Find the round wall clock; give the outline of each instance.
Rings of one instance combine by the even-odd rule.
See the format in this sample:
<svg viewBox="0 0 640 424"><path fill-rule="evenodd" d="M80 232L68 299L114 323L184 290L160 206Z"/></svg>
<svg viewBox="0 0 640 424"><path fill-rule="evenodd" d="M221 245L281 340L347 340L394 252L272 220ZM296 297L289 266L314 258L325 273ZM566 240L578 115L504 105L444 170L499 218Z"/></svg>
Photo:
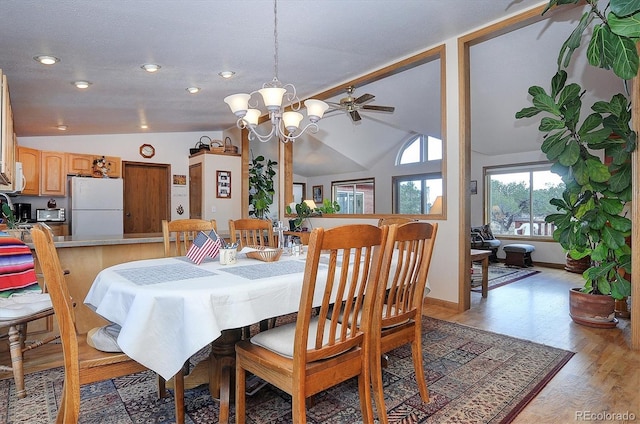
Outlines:
<svg viewBox="0 0 640 424"><path fill-rule="evenodd" d="M140 146L140 155L145 158L150 158L154 156L155 154L155 149L152 145L148 144L144 144Z"/></svg>

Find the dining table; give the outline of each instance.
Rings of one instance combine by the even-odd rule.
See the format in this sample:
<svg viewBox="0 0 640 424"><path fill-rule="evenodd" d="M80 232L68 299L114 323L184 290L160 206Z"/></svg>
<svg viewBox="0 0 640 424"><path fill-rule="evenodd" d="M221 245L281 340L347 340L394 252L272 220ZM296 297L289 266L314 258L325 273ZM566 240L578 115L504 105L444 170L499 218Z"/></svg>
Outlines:
<svg viewBox="0 0 640 424"><path fill-rule="evenodd" d="M106 319L122 327L116 341L124 353L168 380L178 372L189 358L211 343L212 368L210 372L209 387L213 396L220 398L220 423L228 422L230 397L234 390L232 386L235 363L235 343L241 338L241 328L266 319L295 312L299 307L306 256L282 256L278 261L266 262L250 258L239 251L235 265L221 265L219 259L206 258L199 266L186 257L163 258L134 261L107 267L97 275L84 301L87 306ZM319 287L317 297L322 298Z"/></svg>

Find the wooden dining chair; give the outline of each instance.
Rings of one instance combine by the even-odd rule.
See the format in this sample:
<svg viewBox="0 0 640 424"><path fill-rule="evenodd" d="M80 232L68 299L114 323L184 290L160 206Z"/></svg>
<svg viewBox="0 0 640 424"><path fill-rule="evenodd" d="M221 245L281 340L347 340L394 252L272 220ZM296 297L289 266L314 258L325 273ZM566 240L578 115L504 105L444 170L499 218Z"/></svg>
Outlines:
<svg viewBox="0 0 640 424"><path fill-rule="evenodd" d="M370 344L370 333L366 330L370 325L370 321L380 317L373 314L377 284L379 279L383 247L386 241L388 228L361 224L337 227L329 229L315 228L310 237L298 314L296 322L279 326L236 344L236 423L245 424L245 406L246 372L250 372L291 395L293 423L306 423L306 398L336 385L353 377L357 377L360 401L364 423L373 422L373 411L370 393L368 360ZM332 304L340 304L346 318L340 323L340 308L333 308ZM358 323L361 316L362 326Z"/></svg>
<svg viewBox="0 0 640 424"><path fill-rule="evenodd" d="M180 219L171 221L165 220L162 221L162 225L164 242L164 257L184 256L188 250L196 235L201 231L209 232L214 229L217 233L217 227L215 219L210 220L194 219ZM171 237L175 238L174 244L171 243Z"/></svg>
<svg viewBox="0 0 640 424"><path fill-rule="evenodd" d="M438 225L425 222L411 222L400 225L394 225L390 227L382 268L381 279L376 297L375 312L381 319L372 319L372 346L370 360L372 388L380 423L388 423L384 400L381 357L385 353L400 346L411 344L412 357L416 380L421 398L425 402L430 402L424 372L422 352L422 314L425 288L437 231Z"/></svg>
<svg viewBox="0 0 640 424"><path fill-rule="evenodd" d="M10 281L18 284L11 287L22 287L14 290L15 294L2 299L0 303L0 329L7 329L7 333L1 336L8 339L11 365L0 365L0 371L8 371L13 373L17 398L23 398L27 396L24 381L24 354L31 350L47 344L59 338L57 334L46 336L36 340L30 340L26 344L28 333L28 324L38 320L52 316L54 312L50 297L46 292L46 286L43 281L40 290L23 289L23 284L31 282L35 285L37 280L30 248L21 241L16 239L4 237L0 245L3 260L0 269L4 281Z"/></svg>
<svg viewBox="0 0 640 424"><path fill-rule="evenodd" d="M238 248L240 249L246 246L260 246L277 247L276 241L273 233L273 229L271 221L262 219L244 218L243 219L229 220L229 228L231 244L238 243ZM269 318L271 319L262 320L259 324L260 332L275 326L276 318ZM250 327L247 326L242 329L243 337L248 338L250 334Z"/></svg>
<svg viewBox="0 0 640 424"><path fill-rule="evenodd" d="M97 350L87 344L86 335L79 334L76 329L74 306L76 300L71 298L51 233L36 223L32 228L31 233L37 257L45 279L58 323L62 344L64 367L64 382L60 404L56 420L56 424L68 424L77 423L80 410L80 386L87 384L131 374L147 370L143 365L133 360L123 353L109 353ZM176 376L175 399L176 417L177 423L184 423L184 382L181 370Z"/></svg>
<svg viewBox="0 0 640 424"><path fill-rule="evenodd" d="M235 243L238 242L240 248L250 245L254 245L276 247L274 235L271 221L267 220L247 218L242 218L244 219L229 220L229 230L231 243Z"/></svg>

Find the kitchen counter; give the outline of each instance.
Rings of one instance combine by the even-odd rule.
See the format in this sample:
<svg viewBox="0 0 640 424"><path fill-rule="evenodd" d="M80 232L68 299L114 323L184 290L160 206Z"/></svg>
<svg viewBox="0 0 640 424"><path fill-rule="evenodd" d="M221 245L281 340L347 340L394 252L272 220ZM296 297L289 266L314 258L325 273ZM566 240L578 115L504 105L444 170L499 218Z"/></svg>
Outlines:
<svg viewBox="0 0 640 424"><path fill-rule="evenodd" d="M137 233L139 234L134 234L118 236L113 235L97 236L53 236L56 248L63 248L89 246L123 245L134 244L159 243L163 243L163 237L162 233ZM33 248L33 244L27 240L26 242L29 247Z"/></svg>

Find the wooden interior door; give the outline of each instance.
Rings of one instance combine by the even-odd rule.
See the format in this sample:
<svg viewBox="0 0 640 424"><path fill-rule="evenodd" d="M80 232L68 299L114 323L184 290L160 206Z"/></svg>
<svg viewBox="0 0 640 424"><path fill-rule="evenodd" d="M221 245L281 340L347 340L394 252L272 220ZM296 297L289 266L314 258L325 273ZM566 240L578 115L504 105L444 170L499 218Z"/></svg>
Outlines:
<svg viewBox="0 0 640 424"><path fill-rule="evenodd" d="M170 208L170 197L171 177L170 165L166 164L141 163L136 162L123 162L124 195L124 234L141 233L162 233L162 219L171 219Z"/></svg>
<svg viewBox="0 0 640 424"><path fill-rule="evenodd" d="M202 174L203 170L202 163L191 164L189 168L189 191L190 195L189 199L190 217L192 219L202 219Z"/></svg>

